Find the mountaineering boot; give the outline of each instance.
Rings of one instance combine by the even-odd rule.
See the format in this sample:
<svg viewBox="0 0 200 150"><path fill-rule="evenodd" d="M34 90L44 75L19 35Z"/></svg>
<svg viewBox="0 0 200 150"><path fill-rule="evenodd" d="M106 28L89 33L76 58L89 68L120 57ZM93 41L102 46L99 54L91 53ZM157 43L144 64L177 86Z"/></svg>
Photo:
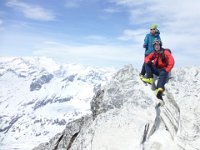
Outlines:
<svg viewBox="0 0 200 150"><path fill-rule="evenodd" d="M163 106L165 103L164 103L162 95L164 91L165 90L161 88L157 88L159 89L156 89L156 97L160 100L159 105L159 106Z"/></svg>
<svg viewBox="0 0 200 150"><path fill-rule="evenodd" d="M159 88L157 89L156 90L156 96L158 93L162 93L161 94L165 91L164 90L163 88Z"/></svg>
<svg viewBox="0 0 200 150"><path fill-rule="evenodd" d="M139 76L142 81L142 78L144 78L144 74L143 76L140 72Z"/></svg>
<svg viewBox="0 0 200 150"><path fill-rule="evenodd" d="M141 78L142 81L146 83L152 84L153 82L153 78L146 78L145 77Z"/></svg>
<svg viewBox="0 0 200 150"><path fill-rule="evenodd" d="M165 90L161 88L157 88L159 89L156 89L156 96L158 99L163 100L162 96L164 91Z"/></svg>

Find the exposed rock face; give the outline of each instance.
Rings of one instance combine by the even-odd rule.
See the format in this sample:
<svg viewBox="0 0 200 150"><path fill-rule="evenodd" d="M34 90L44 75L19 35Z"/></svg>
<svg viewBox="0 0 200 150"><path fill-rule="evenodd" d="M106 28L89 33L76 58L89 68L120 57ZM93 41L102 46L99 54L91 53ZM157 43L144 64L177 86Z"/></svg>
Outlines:
<svg viewBox="0 0 200 150"><path fill-rule="evenodd" d="M103 112L105 112L111 109L117 108L121 108L121 107L124 103L129 101L131 98L132 97L141 96L137 94L144 91L138 90L139 89L134 90L140 83L133 79L136 77L137 71L132 68L132 66L127 66L119 71L113 78L113 79L103 90L99 91L93 99L91 103L91 109L93 113L94 118L95 117L99 114ZM133 100L133 103L138 103L138 102ZM145 94L141 94L144 96L145 96Z"/></svg>
<svg viewBox="0 0 200 150"><path fill-rule="evenodd" d="M63 132L58 134L48 142L46 143L41 144L37 147L32 150L50 150L65 149L66 150L70 149L73 144L74 140L76 139L83 127L89 125L86 123L90 123L92 120L91 116L85 116L81 118L69 123L66 127L64 131Z"/></svg>
<svg viewBox="0 0 200 150"><path fill-rule="evenodd" d="M51 74L46 74L48 75L43 75L38 79L34 79L30 86L30 91L40 90L43 84L49 83L50 81L53 77L53 75Z"/></svg>
<svg viewBox="0 0 200 150"><path fill-rule="evenodd" d="M172 72L173 77L167 85L164 97L165 105L162 107L157 105L158 101L150 86L145 86L139 79L137 70L133 69L132 66L126 66L118 71L111 82L97 93L91 102L92 116L86 116L67 125L66 129L61 133L54 137L52 140L45 144L40 145L33 150L37 150L95 150L168 150L193 150L200 149L200 132L199 128L200 116L200 96L199 92L200 82L200 68L186 68L187 70L182 69ZM186 83L190 87L185 87Z"/></svg>

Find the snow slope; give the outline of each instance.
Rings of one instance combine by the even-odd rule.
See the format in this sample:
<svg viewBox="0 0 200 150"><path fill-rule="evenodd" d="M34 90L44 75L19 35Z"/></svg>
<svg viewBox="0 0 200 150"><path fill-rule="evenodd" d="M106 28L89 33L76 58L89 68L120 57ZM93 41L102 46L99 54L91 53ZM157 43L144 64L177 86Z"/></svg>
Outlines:
<svg viewBox="0 0 200 150"><path fill-rule="evenodd" d="M39 144L42 141L48 141L53 136L65 128L65 126L68 122L81 117L86 114L90 114L90 102L96 91L110 79L115 69L107 69L95 68L72 64L58 64L51 59L43 57L39 58L29 58L1 57L0 60L0 86L1 84L0 93L0 149L4 150L9 149L24 149L28 150Z"/></svg>
<svg viewBox="0 0 200 150"><path fill-rule="evenodd" d="M58 134L48 142L39 145L33 150L60 150L64 149L77 150L153 150L200 150L200 93L200 67L189 67L174 69L172 72L172 78L166 86L166 89L164 97L165 104L162 108L157 106L158 102L159 102L154 93L149 86L144 85L140 80L138 76L139 72L130 65L119 70L109 83L96 94L91 103L92 114L71 122L68 124L63 132Z"/></svg>

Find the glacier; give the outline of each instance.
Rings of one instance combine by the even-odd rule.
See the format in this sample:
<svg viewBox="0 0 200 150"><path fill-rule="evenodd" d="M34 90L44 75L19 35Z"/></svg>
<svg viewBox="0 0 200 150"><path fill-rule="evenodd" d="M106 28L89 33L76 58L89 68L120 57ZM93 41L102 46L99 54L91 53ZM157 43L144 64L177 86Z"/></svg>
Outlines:
<svg viewBox="0 0 200 150"><path fill-rule="evenodd" d="M98 91L91 101L91 108L92 113L84 116L67 124L65 129L52 138L49 142L42 143L33 149L34 150L105 150L185 150L200 150L200 79L200 68L195 66L173 69L172 73L172 77L166 85L166 90L163 97L166 105L158 107L158 100L155 95L150 86L144 84L139 78L139 72L130 65L127 65L115 74L108 84L107 84Z"/></svg>

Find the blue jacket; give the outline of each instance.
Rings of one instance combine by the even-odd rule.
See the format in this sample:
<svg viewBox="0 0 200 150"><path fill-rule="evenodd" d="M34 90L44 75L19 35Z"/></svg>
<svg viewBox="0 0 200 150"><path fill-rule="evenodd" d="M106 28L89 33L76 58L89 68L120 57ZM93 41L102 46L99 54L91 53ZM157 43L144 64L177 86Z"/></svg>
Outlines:
<svg viewBox="0 0 200 150"><path fill-rule="evenodd" d="M144 40L144 44L143 47L146 48L145 52L145 56L151 53L154 49L153 44L154 40L156 40L156 39L161 41L161 39L159 35L160 35L160 31L158 30L157 30L155 35L153 35L150 33L147 34Z"/></svg>

